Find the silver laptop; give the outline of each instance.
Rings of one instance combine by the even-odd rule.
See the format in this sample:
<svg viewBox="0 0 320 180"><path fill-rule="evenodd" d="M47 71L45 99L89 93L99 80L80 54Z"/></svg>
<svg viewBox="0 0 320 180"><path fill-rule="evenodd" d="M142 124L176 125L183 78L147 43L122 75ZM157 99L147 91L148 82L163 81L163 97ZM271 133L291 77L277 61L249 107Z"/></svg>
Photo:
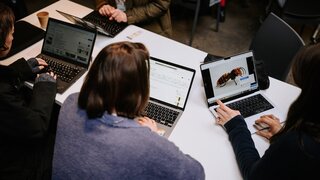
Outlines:
<svg viewBox="0 0 320 180"><path fill-rule="evenodd" d="M37 57L44 59L48 64L48 68L44 71L53 71L57 76L57 93L63 93L88 70L90 63L96 37L96 32L86 28L76 25L64 22L53 18L49 18L49 19L42 47L41 53Z"/></svg>
<svg viewBox="0 0 320 180"><path fill-rule="evenodd" d="M186 106L188 98L192 84L195 74L195 70L190 68L186 67L162 60L152 57L150 59L150 99L147 107L145 111L146 115L158 123L158 127L164 130L164 136L168 138L177 123L180 117Z"/></svg>
<svg viewBox="0 0 320 180"><path fill-rule="evenodd" d="M210 111L216 116L215 110L217 106L216 100L220 100L233 109L239 110L244 118L251 133L255 133L257 130L255 127L255 120L259 118L262 115L273 114L280 118L283 122L284 116L268 98L260 91L254 63L254 56L252 51L251 51L236 55L216 61L209 62L201 65L200 66L208 106Z"/></svg>

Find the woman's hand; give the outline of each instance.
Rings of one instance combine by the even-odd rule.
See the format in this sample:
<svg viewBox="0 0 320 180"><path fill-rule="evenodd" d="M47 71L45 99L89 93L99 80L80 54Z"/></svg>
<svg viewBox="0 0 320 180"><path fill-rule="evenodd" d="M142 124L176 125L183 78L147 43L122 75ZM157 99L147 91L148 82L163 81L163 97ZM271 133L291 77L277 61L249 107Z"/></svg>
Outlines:
<svg viewBox="0 0 320 180"><path fill-rule="evenodd" d="M115 9L112 13L110 17L109 18L110 20L114 20L118 22L118 23L123 22L127 22L127 17L126 13L118 9Z"/></svg>
<svg viewBox="0 0 320 180"><path fill-rule="evenodd" d="M127 22L127 17L126 13L109 5L103 5L99 10L99 12L101 15L109 17L109 20L114 20L118 22Z"/></svg>
<svg viewBox="0 0 320 180"><path fill-rule="evenodd" d="M240 113L238 110L229 109L231 108L228 107L223 103L219 100L217 100L217 102L219 106L216 110L216 111L218 115L217 119L216 117L217 123L217 124L222 125L222 126L234 117L241 114Z"/></svg>
<svg viewBox="0 0 320 180"><path fill-rule="evenodd" d="M137 120L138 123L143 126L148 127L152 130L150 131L157 132L158 132L158 128L156 123L155 120L153 120L147 117L138 117Z"/></svg>
<svg viewBox="0 0 320 180"><path fill-rule="evenodd" d="M43 69L48 66L48 65L45 60L44 60L40 58L31 58L27 60L27 62L31 69L33 73L38 73Z"/></svg>
<svg viewBox="0 0 320 180"><path fill-rule="evenodd" d="M48 73L44 73L38 74L35 80L35 83L42 82L52 82L56 83L57 75L52 72L46 72Z"/></svg>
<svg viewBox="0 0 320 180"><path fill-rule="evenodd" d="M111 16L113 11L115 10L115 8L109 5L103 5L99 10L99 12L101 15L110 17Z"/></svg>
<svg viewBox="0 0 320 180"><path fill-rule="evenodd" d="M259 126L259 124L263 124L268 127L261 130L257 129L259 130L255 133L257 134L268 139L269 139L275 134L279 132L282 127L278 118L273 115L263 115L258 119L254 122L258 125L256 126Z"/></svg>

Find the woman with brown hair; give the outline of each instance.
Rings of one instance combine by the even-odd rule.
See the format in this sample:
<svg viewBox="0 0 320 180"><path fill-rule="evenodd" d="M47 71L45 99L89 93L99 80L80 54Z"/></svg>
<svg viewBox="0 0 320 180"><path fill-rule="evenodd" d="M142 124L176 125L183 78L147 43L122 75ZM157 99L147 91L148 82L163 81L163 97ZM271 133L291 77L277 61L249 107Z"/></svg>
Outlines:
<svg viewBox="0 0 320 180"><path fill-rule="evenodd" d="M265 115L255 121L258 123L265 123L269 128L265 130L257 131L257 134L262 136L270 140L270 146L262 157L260 157L255 147L250 133L243 118L238 111L230 109L220 101L217 102L220 106L217 110L219 117L216 122L225 127L234 150L240 170L244 179L319 179L320 155L320 121L318 116L320 97L320 43L304 47L297 53L294 59L292 67L292 74L295 82L301 89L301 93L290 107L285 123L282 127L278 118L273 115Z"/></svg>
<svg viewBox="0 0 320 180"><path fill-rule="evenodd" d="M53 164L53 179L115 179L140 179L204 179L204 171L202 166L195 160L189 156L182 153L175 145L156 133L157 129L156 122L142 115L149 98L149 54L145 46L141 43L119 42L107 46L99 52L86 77L80 93L70 95L63 104L59 116Z"/></svg>

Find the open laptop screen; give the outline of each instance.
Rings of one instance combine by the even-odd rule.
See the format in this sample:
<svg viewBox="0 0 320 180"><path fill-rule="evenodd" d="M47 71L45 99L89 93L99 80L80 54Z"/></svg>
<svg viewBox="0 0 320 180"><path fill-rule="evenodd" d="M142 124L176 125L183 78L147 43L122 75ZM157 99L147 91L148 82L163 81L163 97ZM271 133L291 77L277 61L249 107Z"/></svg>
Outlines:
<svg viewBox="0 0 320 180"><path fill-rule="evenodd" d="M70 62L74 64L74 63L83 65L88 66L89 64L95 40L95 32L81 27L76 25L68 24L61 21L57 21L53 19L50 19L48 24L44 41L42 49L42 53L58 58L61 58Z"/></svg>
<svg viewBox="0 0 320 180"><path fill-rule="evenodd" d="M184 109L191 87L195 72L195 70L168 62L167 62L151 57L150 60L150 96L152 100L157 100L173 106L179 107L180 109Z"/></svg>
<svg viewBox="0 0 320 180"><path fill-rule="evenodd" d="M208 102L208 104L214 104L216 100L221 99L219 100L226 101L231 100L236 98L242 95L247 94L253 91L257 91L259 89L255 71L253 54L251 51L249 52L233 56L219 61L211 62L201 65L201 71L203 78L205 90Z"/></svg>

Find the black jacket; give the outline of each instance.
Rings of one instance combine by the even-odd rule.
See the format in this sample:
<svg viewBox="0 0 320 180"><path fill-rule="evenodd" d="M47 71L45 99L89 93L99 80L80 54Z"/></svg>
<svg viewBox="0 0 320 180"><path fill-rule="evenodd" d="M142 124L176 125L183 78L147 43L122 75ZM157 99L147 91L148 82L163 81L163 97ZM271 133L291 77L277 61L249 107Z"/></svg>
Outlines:
<svg viewBox="0 0 320 180"><path fill-rule="evenodd" d="M24 86L24 81L35 78L35 74L33 74L27 62L23 59L20 59L8 66L0 66L0 179L36 179L37 173L41 168L39 168L41 161L43 150L42 150L44 139L46 135L50 121L51 114L55 99L56 89L56 84L52 82L41 82L35 83L32 91ZM32 93L27 93L29 91Z"/></svg>

